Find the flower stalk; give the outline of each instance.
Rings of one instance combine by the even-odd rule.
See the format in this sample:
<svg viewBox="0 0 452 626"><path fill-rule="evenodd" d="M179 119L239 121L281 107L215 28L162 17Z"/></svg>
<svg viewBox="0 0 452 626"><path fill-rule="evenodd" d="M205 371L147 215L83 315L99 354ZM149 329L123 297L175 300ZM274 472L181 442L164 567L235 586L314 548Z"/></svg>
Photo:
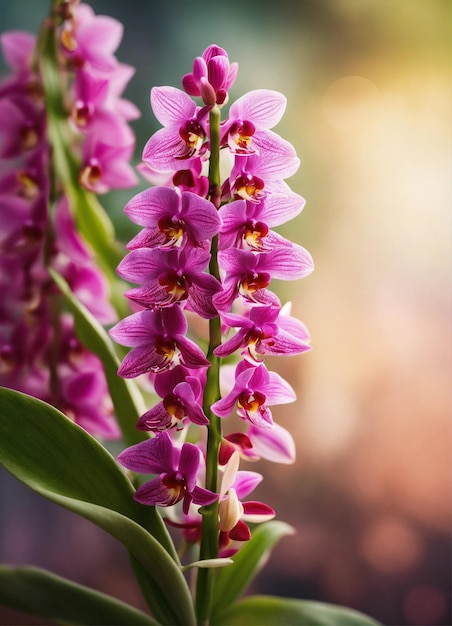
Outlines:
<svg viewBox="0 0 452 626"><path fill-rule="evenodd" d="M210 422L207 428L206 467L206 488L216 493L218 489L218 459L222 433L220 418L212 413L211 406L221 397L220 390L220 358L213 353L221 343L221 321L218 315L209 320L209 345L207 355L210 365L208 369L204 394L203 408ZM220 132L221 110L216 104L211 110L209 116L210 144L209 171L209 180L210 200L218 211L221 197L220 184ZM202 509L202 529L200 549L200 560L218 558L218 500ZM215 570L208 568L199 568L197 578L196 607L199 624L208 624L215 574ZM216 279L220 280L218 261L218 234L212 238L211 247L211 257L209 265L209 271Z"/></svg>

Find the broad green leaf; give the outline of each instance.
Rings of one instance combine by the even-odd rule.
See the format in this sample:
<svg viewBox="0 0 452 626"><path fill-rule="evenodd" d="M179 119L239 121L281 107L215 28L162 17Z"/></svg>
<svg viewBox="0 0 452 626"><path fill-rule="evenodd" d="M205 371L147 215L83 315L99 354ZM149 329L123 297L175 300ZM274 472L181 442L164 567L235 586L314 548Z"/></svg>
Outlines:
<svg viewBox="0 0 452 626"><path fill-rule="evenodd" d="M270 521L260 525L253 530L251 540L245 543L236 555L232 558L233 564L217 572L214 589L212 608L212 615L215 617L227 607L231 606L237 599L245 591L267 559L274 545L285 535L293 534L292 526L280 521Z"/></svg>
<svg viewBox="0 0 452 626"><path fill-rule="evenodd" d="M135 608L112 597L89 588L57 576L45 570L33 567L20 567L0 566L0 604L23 612L59 623L72 624L97 625L101 626L116 625L132 626L139 625L156 625L157 623L149 616Z"/></svg>
<svg viewBox="0 0 452 626"><path fill-rule="evenodd" d="M17 478L41 495L81 515L99 526L123 543L148 574L146 598L156 618L164 624L192 624L195 620L192 599L172 544L158 512L152 507L144 507L132 499L133 487L122 470L101 444L56 409L41 401L16 391L0 388L0 463Z"/></svg>
<svg viewBox="0 0 452 626"><path fill-rule="evenodd" d="M367 616L357 611L334 605L317 602L269 596L250 596L227 609L210 623L215 626L267 626L378 626L378 622Z"/></svg>
<svg viewBox="0 0 452 626"><path fill-rule="evenodd" d="M103 364L110 393L115 410L115 414L125 442L128 446L145 440L148 436L145 432L138 430L135 426L139 418L146 410L142 396L136 384L132 380L119 377L117 371L120 363L114 349L112 341L103 327L89 311L83 306L70 289L66 281L53 269L49 267L49 273L60 289L74 317L77 336L84 345L99 357Z"/></svg>

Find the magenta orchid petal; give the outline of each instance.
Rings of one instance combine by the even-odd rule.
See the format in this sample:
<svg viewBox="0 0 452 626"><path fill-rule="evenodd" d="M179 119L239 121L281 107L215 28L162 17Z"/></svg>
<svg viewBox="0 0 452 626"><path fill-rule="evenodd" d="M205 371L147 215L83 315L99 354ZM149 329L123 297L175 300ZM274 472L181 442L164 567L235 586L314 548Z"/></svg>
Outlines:
<svg viewBox="0 0 452 626"><path fill-rule="evenodd" d="M259 345L256 349L257 352L261 354L265 354L277 356L278 355L296 355L311 350L311 346L306 341L298 339L292 335L279 328L275 339L264 339L260 341Z"/></svg>
<svg viewBox="0 0 452 626"><path fill-rule="evenodd" d="M193 245L197 245L201 242L212 237L217 233L221 223L218 213L210 202L189 191L185 191L180 194L175 190L164 187L157 187L148 189L134 197L125 207L125 212L131 220L140 225L152 228L158 228L162 234L168 233L166 240L171 236L186 234ZM174 234L170 233L172 228Z"/></svg>
<svg viewBox="0 0 452 626"><path fill-rule="evenodd" d="M156 350L155 346L144 346L134 348L125 356L118 370L118 375L124 378L133 378L149 372L160 372L170 367L172 363L172 359L168 357L167 353L159 354Z"/></svg>
<svg viewBox="0 0 452 626"><path fill-rule="evenodd" d="M260 523L271 520L275 517L275 511L269 506L264 503L257 501L248 501L243 503L244 512L242 516L242 521L250 523Z"/></svg>
<svg viewBox="0 0 452 626"><path fill-rule="evenodd" d="M251 539L251 532L249 528L243 520L239 520L236 525L229 533L229 538L233 540L242 542L247 541Z"/></svg>
<svg viewBox="0 0 452 626"><path fill-rule="evenodd" d="M134 250L127 254L117 267L117 271L120 276L126 280L136 283L147 282L158 277L161 272L161 268L159 263L161 259L160 250L143 248Z"/></svg>
<svg viewBox="0 0 452 626"><path fill-rule="evenodd" d="M311 256L307 250L297 244L291 243L288 245L281 245L276 247L267 254L260 255L256 264L256 268L269 271L274 278L285 280L295 280L303 278L307 276L313 271L314 267L313 261Z"/></svg>
<svg viewBox="0 0 452 626"><path fill-rule="evenodd" d="M159 228L144 228L128 242L126 246L127 250L134 250L140 248L152 248L162 246L167 243L167 237Z"/></svg>
<svg viewBox="0 0 452 626"><path fill-rule="evenodd" d="M299 168L300 162L292 145L272 131L266 131L255 136L254 141L259 149L259 154L248 156L246 164L247 171L252 172L265 180L284 179L293 175Z"/></svg>
<svg viewBox="0 0 452 626"><path fill-rule="evenodd" d="M134 495L134 499L143 504L150 506L160 506L164 507L173 505L180 501L180 493L177 491L168 489L162 477L156 477L138 488Z"/></svg>
<svg viewBox="0 0 452 626"><path fill-rule="evenodd" d="M194 444L186 443L182 446L179 463L179 470L185 477L187 491L192 492L196 485L196 476L200 460L200 450Z"/></svg>
<svg viewBox="0 0 452 626"><path fill-rule="evenodd" d="M127 378L137 376L147 372L159 373L172 366L177 347L180 351L181 360L189 367L198 368L209 364L200 348L184 336L187 330L187 322L183 313L177 305L166 309L147 310L141 311L126 318L110 330L111 336L119 343L133 347L133 348L124 359L119 369L119 374Z"/></svg>
<svg viewBox="0 0 452 626"><path fill-rule="evenodd" d="M232 119L250 120L255 125L257 130L264 129L269 129L276 125L281 119L286 109L287 100L285 96L278 92L270 90L261 89L249 92L237 99L230 107L229 116Z"/></svg>
<svg viewBox="0 0 452 626"><path fill-rule="evenodd" d="M157 321L156 314L152 311L140 311L125 318L112 327L109 332L110 336L118 343L125 346L132 347L141 346L149 341L150 337L155 336L162 328L160 323L158 328L154 327Z"/></svg>
<svg viewBox="0 0 452 626"><path fill-rule="evenodd" d="M119 454L118 460L123 466L132 471L148 474L172 471L177 467L178 457L177 451L173 446L170 439L166 433L162 433L160 436L149 439L129 447Z"/></svg>
<svg viewBox="0 0 452 626"><path fill-rule="evenodd" d="M0 41L3 55L9 67L17 72L26 71L31 67L32 58L36 42L36 37L31 33L24 31L10 31L3 33L0 37Z"/></svg>
<svg viewBox="0 0 452 626"><path fill-rule="evenodd" d="M200 95L199 80L197 81L193 75L194 74L187 74L182 77L182 85L187 94L196 97Z"/></svg>
<svg viewBox="0 0 452 626"><path fill-rule="evenodd" d="M221 290L221 284L211 275L203 272L210 260L210 253L200 248L193 249L171 250L141 248L132 251L125 257L118 267L117 271L123 278L136 283L145 283L140 287L127 291L125 295L129 298L147 307L157 306L162 307L171 306L177 302L187 300L189 307L203 317L208 319L218 314L212 303L212 296Z"/></svg>
<svg viewBox="0 0 452 626"><path fill-rule="evenodd" d="M218 500L218 494L212 492L199 486L195 486L192 493L193 497L193 503L201 505L207 505L212 503Z"/></svg>
<svg viewBox="0 0 452 626"><path fill-rule="evenodd" d="M191 404L187 404L187 410L188 416L191 422L198 425L205 426L209 424L209 420L206 416L201 406L195 402Z"/></svg>
<svg viewBox="0 0 452 626"><path fill-rule="evenodd" d="M188 443L183 444L181 450L174 445L168 433L164 431L159 433L153 438L130 447L120 454L118 458L119 462L129 469L143 473L154 473L161 474L139 487L134 496L137 501L147 505L170 506L182 500L184 513L188 513L191 502L200 504L213 502L218 498L217 494L197 486L197 479L201 457L200 451L194 444Z"/></svg>
<svg viewBox="0 0 452 626"><path fill-rule="evenodd" d="M250 421L254 425L262 429L268 429L272 428L274 424L272 415L271 411L269 407L264 405L255 410L251 411L247 411L243 409L239 409L237 413L244 419Z"/></svg>
<svg viewBox="0 0 452 626"><path fill-rule="evenodd" d="M171 307L160 312L160 314L164 330L170 336L178 337L184 335L187 331L188 327L188 323L183 313L179 307Z"/></svg>
<svg viewBox="0 0 452 626"><path fill-rule="evenodd" d="M306 342L310 342L310 334L305 324L304 324L299 320L289 315L281 314L278 320L278 324L283 331L287 333L301 341Z"/></svg>
<svg viewBox="0 0 452 626"><path fill-rule="evenodd" d="M75 229L75 222L70 212L68 199L65 195L57 205L55 211L55 227L57 234L60 248L75 262L80 265L84 265L89 262L90 256L86 247Z"/></svg>
<svg viewBox="0 0 452 626"><path fill-rule="evenodd" d="M259 213L254 218L263 220L269 227L279 226L296 217L301 212L305 205L305 200L297 194L292 192L285 194L268 194L257 207L253 205Z"/></svg>
<svg viewBox="0 0 452 626"><path fill-rule="evenodd" d="M180 334L175 342L180 352L180 356L182 364L190 368L195 369L211 365L210 363L206 358L203 352L196 344Z"/></svg>
<svg viewBox="0 0 452 626"><path fill-rule="evenodd" d="M263 430L251 425L248 431L248 436L252 443L254 452L262 458L270 461L279 463L290 464L294 462L296 457L295 444L292 436L287 429L275 423L271 430Z"/></svg>
<svg viewBox="0 0 452 626"><path fill-rule="evenodd" d="M136 425L137 429L146 431L161 430L168 428L172 425L172 418L167 411L162 401L160 402L142 415L139 419Z"/></svg>
<svg viewBox="0 0 452 626"><path fill-rule="evenodd" d="M286 381L276 372L270 371L268 379L266 382L266 391L267 399L270 404L281 404L290 403L296 400L296 395L291 385Z"/></svg>
<svg viewBox="0 0 452 626"><path fill-rule="evenodd" d="M220 417L227 417L232 411L236 403L236 396L231 393L219 400L214 403L211 407L212 412L216 415Z"/></svg>
<svg viewBox="0 0 452 626"><path fill-rule="evenodd" d="M191 386L193 376L190 376L190 370L181 365L177 365L172 370L156 375L154 382L154 388L156 393L162 398L169 393L180 383L186 381L189 377ZM200 385L199 381L195 380Z"/></svg>
<svg viewBox="0 0 452 626"><path fill-rule="evenodd" d="M182 208L181 213L186 221L190 220L192 230L194 237L199 241L209 239L218 233L221 223L220 216L211 203L195 194L188 191L182 193Z"/></svg>
<svg viewBox="0 0 452 626"><path fill-rule="evenodd" d="M195 115L197 105L188 95L181 90L170 86L163 87L153 87L151 90L151 105L155 116L162 126L167 126L180 125L185 120L191 118Z"/></svg>
<svg viewBox="0 0 452 626"><path fill-rule="evenodd" d="M208 82L212 87L215 93L216 92L223 87L227 79L229 70L229 61L227 56L221 55L217 55L210 59L207 64L208 74Z"/></svg>
<svg viewBox="0 0 452 626"><path fill-rule="evenodd" d="M237 472L233 485L236 491L238 498L241 500L247 496L262 482L263 478L262 474L256 472L250 471L245 471L241 470Z"/></svg>
<svg viewBox="0 0 452 626"><path fill-rule="evenodd" d="M189 292L187 303L188 308L194 311L203 318L208 319L215 317L218 313L216 308L213 303L213 296L221 291L222 288L220 283L212 275L205 273L198 273L192 277L193 282Z"/></svg>
<svg viewBox="0 0 452 626"><path fill-rule="evenodd" d="M190 167L197 157L191 157L188 152L186 142L180 137L179 133L172 128L162 128L155 133L148 141L143 150L143 161L153 170L157 172L165 172Z"/></svg>
<svg viewBox="0 0 452 626"><path fill-rule="evenodd" d="M246 340L246 330L243 329L239 331L232 337L218 346L218 347L214 349L214 353L216 356L223 357L228 356L232 354L241 347L243 346Z"/></svg>

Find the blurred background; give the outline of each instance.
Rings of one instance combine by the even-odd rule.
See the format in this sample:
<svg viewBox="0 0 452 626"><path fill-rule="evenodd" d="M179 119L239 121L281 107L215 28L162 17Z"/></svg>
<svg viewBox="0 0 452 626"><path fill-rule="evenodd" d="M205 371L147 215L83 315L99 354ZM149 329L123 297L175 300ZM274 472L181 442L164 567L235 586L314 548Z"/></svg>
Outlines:
<svg viewBox="0 0 452 626"><path fill-rule="evenodd" d="M274 409L274 419L294 433L298 458L292 467L261 463L248 467L264 473L264 480L254 495L276 508L278 517L294 526L296 534L281 541L251 591L332 602L360 609L387 625L450 625L451 383L452 365L451 332L451 171L452 73L450 39L452 4L447 0L234 0L219 2L200 0L91 0L95 13L108 14L125 23L124 37L117 57L138 68L125 94L142 110L142 118L133 124L137 134L137 163L145 142L158 127L148 104L152 85L180 85L180 77L191 70L192 60L213 42L225 48L240 67L230 100L251 89L266 88L283 92L288 97L288 111L276 130L296 147L302 166L288 184L308 201L302 215L279 230L311 251L317 270L302 282L276 285L282 301L292 300L294 312L311 330L313 350L304 355L269 363L297 389L298 402ZM38 565L143 607L123 548L95 526L41 499L0 469L0 562ZM48 11L48 0L0 0L0 28L36 30ZM125 203L137 189L103 198L122 239L127 240L132 231L121 213ZM27 616L0 609L0 624L40 624Z"/></svg>

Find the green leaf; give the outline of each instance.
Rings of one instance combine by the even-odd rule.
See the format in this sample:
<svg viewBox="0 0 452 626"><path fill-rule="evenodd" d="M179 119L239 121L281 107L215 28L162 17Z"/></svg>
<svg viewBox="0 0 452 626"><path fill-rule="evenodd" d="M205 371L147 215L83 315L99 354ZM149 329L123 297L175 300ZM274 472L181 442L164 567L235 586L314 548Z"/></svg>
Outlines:
<svg viewBox="0 0 452 626"><path fill-rule="evenodd" d="M334 605L317 602L269 596L250 596L226 610L219 616L211 622L213 626L253 626L257 624L263 626L378 626L378 622L367 616L357 611Z"/></svg>
<svg viewBox="0 0 452 626"><path fill-rule="evenodd" d="M135 428L135 426L139 418L146 410L142 396L136 384L132 380L119 377L117 371L120 363L114 349L113 343L108 334L102 326L96 319L80 302L75 296L65 280L53 269L49 268L49 273L61 291L74 317L76 334L82 343L84 345L99 357L103 364L110 393L115 410L115 414L125 442L129 446L148 438L148 434Z"/></svg>
<svg viewBox="0 0 452 626"><path fill-rule="evenodd" d="M233 604L241 594L245 591L267 559L274 545L285 535L293 534L293 528L284 522L278 521L270 521L260 525L253 530L251 540L245 543L233 558L233 564L217 572L217 577L215 582L212 609L212 613L214 617Z"/></svg>
<svg viewBox="0 0 452 626"><path fill-rule="evenodd" d="M41 401L16 391L0 388L0 462L13 475L38 493L58 504L81 515L104 529L126 546L148 575L146 583L146 598L156 618L164 624L191 624L195 622L193 601L172 544L160 516L154 507L145 507L133 500L133 487L123 471L101 444L56 409ZM152 536L145 528L151 528Z"/></svg>
<svg viewBox="0 0 452 626"><path fill-rule="evenodd" d="M0 604L23 612L59 623L93 625L120 625L129 626L158 624L151 617L131 606L107 595L57 576L45 570L32 567L18 567L0 566Z"/></svg>

